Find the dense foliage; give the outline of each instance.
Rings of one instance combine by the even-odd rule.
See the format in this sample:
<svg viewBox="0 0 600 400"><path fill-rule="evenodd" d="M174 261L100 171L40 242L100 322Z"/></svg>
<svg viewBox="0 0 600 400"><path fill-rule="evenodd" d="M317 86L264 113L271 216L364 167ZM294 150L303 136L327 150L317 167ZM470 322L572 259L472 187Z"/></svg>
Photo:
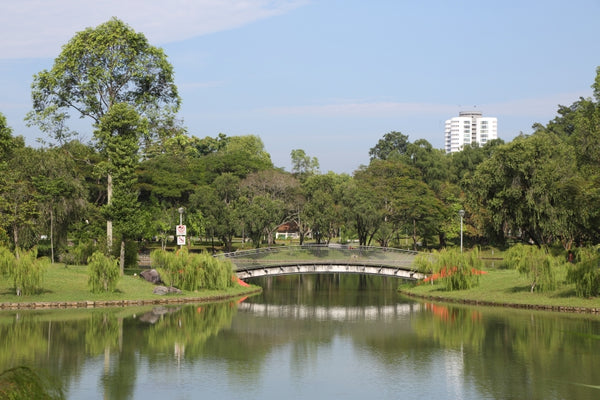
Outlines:
<svg viewBox="0 0 600 400"><path fill-rule="evenodd" d="M41 285L48 262L47 258L38 258L37 248L34 248L28 251L23 251L18 248L14 255L7 247L0 247L0 275L4 275L13 281L14 289L17 295L29 295L34 293L41 289Z"/></svg>
<svg viewBox="0 0 600 400"><path fill-rule="evenodd" d="M567 282L574 283L577 296L586 298L593 297L600 295L600 255L596 246L579 249L576 256L577 263L569 268L567 276Z"/></svg>
<svg viewBox="0 0 600 400"><path fill-rule="evenodd" d="M447 291L468 289L478 285L483 263L479 256L479 250L476 248L468 252L461 252L460 249L454 248L450 249L443 249L439 251L435 251L426 256L421 256L418 263L423 271L433 271L432 275L426 279L427 282L436 283L441 283Z"/></svg>
<svg viewBox="0 0 600 400"><path fill-rule="evenodd" d="M36 248L50 259L77 262L96 249L119 256L123 269L127 243L157 241L164 250L179 220L178 208L182 207L189 234L210 242L214 250L235 251L234 237L258 247L277 244L279 232L295 233L301 243L309 238L319 243L356 241L360 244L420 248L458 247L460 236L459 210L464 210L464 237L467 248L481 243L501 246L518 241L539 247L562 246L566 251L600 242L600 90L600 68L593 84L594 98L579 99L569 106L559 106L556 118L546 124L536 124L532 135L520 135L508 144L496 139L481 147L476 145L448 155L422 139L411 142L408 136L396 130L385 134L368 152L371 161L352 174L320 173L318 160L299 149L291 150L292 172L275 167L260 138L256 135L199 137L188 132L175 117L180 101L173 79L173 70L162 51L150 45L144 36L115 18L105 23L78 33L63 48L50 70L35 75L32 87L33 109L27 119L46 133L49 144L36 148L26 146L22 137L15 135L0 112L0 243L14 250ZM89 117L95 130L91 143L82 142L68 123L71 116ZM532 276L533 287L547 285ZM113 234L120 246L112 246Z"/></svg>
<svg viewBox="0 0 600 400"><path fill-rule="evenodd" d="M508 268L516 269L520 273L527 276L530 282L530 291L538 290L539 291L550 291L555 289L557 284L556 274L559 268L565 263L548 252L547 248L521 244L517 244L509 249L506 253L504 260L504 264Z"/></svg>
<svg viewBox="0 0 600 400"><path fill-rule="evenodd" d="M107 256L99 251L97 251L92 254L88 260L88 267L89 271L88 276L88 284L92 292L96 293L103 292L111 292L115 290L119 279L120 278L119 267L116 260L110 256Z"/></svg>
<svg viewBox="0 0 600 400"><path fill-rule="evenodd" d="M162 278L169 286L174 286L186 290L193 291L201 289L224 289L233 286L233 282L234 272L232 263L228 260L222 260L214 257L207 253L189 253L185 247L175 252L156 249L151 254L152 264L159 271Z"/></svg>

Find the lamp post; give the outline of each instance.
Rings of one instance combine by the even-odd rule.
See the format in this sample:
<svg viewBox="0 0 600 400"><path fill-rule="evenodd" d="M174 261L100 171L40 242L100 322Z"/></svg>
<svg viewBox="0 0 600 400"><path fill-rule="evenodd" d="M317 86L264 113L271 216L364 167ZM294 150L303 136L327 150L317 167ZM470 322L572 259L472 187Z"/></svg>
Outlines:
<svg viewBox="0 0 600 400"><path fill-rule="evenodd" d="M179 207L181 208L178 208L178 211L180 215L180 225L183 225L182 220L182 216L184 212L184 208L183 207Z"/></svg>
<svg viewBox="0 0 600 400"><path fill-rule="evenodd" d="M462 209L458 211L460 218L460 244L461 254L463 251L463 218L465 214L465 211Z"/></svg>

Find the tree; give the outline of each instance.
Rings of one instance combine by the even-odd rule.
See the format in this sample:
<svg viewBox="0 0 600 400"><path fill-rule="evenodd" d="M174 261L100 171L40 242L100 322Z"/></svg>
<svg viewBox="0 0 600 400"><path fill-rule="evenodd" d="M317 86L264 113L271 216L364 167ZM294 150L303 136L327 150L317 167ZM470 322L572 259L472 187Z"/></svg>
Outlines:
<svg viewBox="0 0 600 400"><path fill-rule="evenodd" d="M114 291L118 282L120 276L118 262L111 257L106 255L99 251L92 254L88 261L89 274L88 279L88 284L93 293L108 292Z"/></svg>
<svg viewBox="0 0 600 400"><path fill-rule="evenodd" d="M64 127L72 112L81 117L90 117L99 132L107 131L100 126L102 119L116 104L123 103L127 104L143 118L155 120L161 115L168 115L178 110L180 102L174 80L172 67L161 49L151 46L143 34L137 33L120 20L114 18L103 24L77 33L63 48L50 71L44 70L34 76L32 87L33 111L28 114L29 123L37 125L60 143L68 138L69 132L65 131ZM110 219L107 223L108 244L112 242L112 224ZM108 175L107 190L110 194L112 188L112 176Z"/></svg>
<svg viewBox="0 0 600 400"><path fill-rule="evenodd" d="M6 162L0 163L0 226L12 235L12 240L15 247L17 257L19 257L19 248L24 247L29 247L35 243L35 235L33 231L37 228L36 222L39 215L39 195L33 183L32 177L36 176L39 172L39 154L36 150L25 147L19 147L12 150L12 155ZM25 240L29 235L29 241Z"/></svg>
<svg viewBox="0 0 600 400"><path fill-rule="evenodd" d="M418 241L418 237L428 239L438 232L441 219L441 202L436 198L435 194L422 180L420 171L399 159L383 160L376 159L372 161L368 167L356 173L355 178L362 187L373 196L374 205L381 217L381 228L385 228L385 235L379 238L381 244L386 244L391 236L400 231L412 232L413 242L415 249Z"/></svg>
<svg viewBox="0 0 600 400"><path fill-rule="evenodd" d="M40 156L39 175L32 177L33 184L39 194L40 205L39 209L41 218L40 225L45 226L45 232L49 233L51 252L50 257L52 264L55 259L55 244L66 244L68 228L70 224L80 220L86 207L86 201L87 193L83 184L83 177L77 175L74 161L63 148L40 149Z"/></svg>
<svg viewBox="0 0 600 400"><path fill-rule="evenodd" d="M383 136L374 147L369 150L370 159L373 160L375 159L386 160L390 158L397 157L405 154L409 143L408 136L396 131L391 131Z"/></svg>
<svg viewBox="0 0 600 400"><path fill-rule="evenodd" d="M352 227L355 231L359 241L359 245L364 246L369 245L384 219L382 210L372 189L361 183L358 179L354 178L345 184L343 190L343 199L344 213L348 227Z"/></svg>
<svg viewBox="0 0 600 400"><path fill-rule="evenodd" d="M306 155L305 151L301 149L295 149L291 151L292 169L292 173L298 177L302 178L319 173L319 163L317 158Z"/></svg>
<svg viewBox="0 0 600 400"><path fill-rule="evenodd" d="M23 252L16 252L17 256L13 255L7 248L0 247L0 275L6 275L13 280L14 288L17 296L28 295L34 293L40 289L42 280L47 266L47 258L37 258L37 249L34 248L31 250Z"/></svg>
<svg viewBox="0 0 600 400"><path fill-rule="evenodd" d="M114 193L109 190L107 204L105 208L105 212L108 221L114 221L121 237L120 258L121 274L124 269L125 240L134 238L142 233L141 220L141 211L136 188L136 181L135 169L138 163L138 142L139 132L145 129L144 123L140 119L136 111L126 103L117 103L102 118L99 125L100 129L95 132L101 146L100 150L105 156L105 161L100 166L107 176L115 178ZM109 237L109 252L112 247L110 242L113 238Z"/></svg>
<svg viewBox="0 0 600 400"><path fill-rule="evenodd" d="M6 118L1 112L0 114L0 162L4 161L10 154L12 150L17 144L14 139L12 135L12 129L8 126Z"/></svg>
<svg viewBox="0 0 600 400"><path fill-rule="evenodd" d="M530 240L539 246L551 243L555 239L562 240L565 248L569 248L575 234L575 222L578 218L574 201L580 188L574 156L570 148L555 135L551 133L539 132L530 137L520 136L507 145L499 146L489 158L480 164L474 176L469 182L468 197L470 205L475 208L482 206L485 213L484 221L501 237L509 232L526 242Z"/></svg>
<svg viewBox="0 0 600 400"><path fill-rule="evenodd" d="M271 169L257 172L249 175L239 184L249 208L244 213L244 219L248 233L257 247L260 245L260 238L264 235L267 239L269 245L274 243L274 234L279 226L292 220L297 211L294 205L294 197L299 190L299 183L291 174Z"/></svg>
<svg viewBox="0 0 600 400"><path fill-rule="evenodd" d="M215 179L212 185L199 187L190 197L190 206L201 210L204 217L205 225L205 230L210 236L219 238L224 244L226 251L233 251L232 245L234 235L241 230L242 224L239 220L237 210L237 201L240 194L240 179L236 176L230 173L224 173Z"/></svg>
<svg viewBox="0 0 600 400"><path fill-rule="evenodd" d="M218 175L229 172L242 179L251 173L274 168L269 153L264 149L264 145L262 141L258 136L252 135L245 135L243 136L236 136L228 138L219 150L199 159L202 168L209 172L208 183L212 182Z"/></svg>
<svg viewBox="0 0 600 400"><path fill-rule="evenodd" d="M530 281L530 291L532 294L535 290L542 291L547 291L556 289L556 271L562 263L555 257L549 254L546 247L542 247L527 245L519 243L508 250L505 256L505 263L507 267L516 269L521 274L527 276Z"/></svg>
<svg viewBox="0 0 600 400"><path fill-rule="evenodd" d="M344 223L342 212L342 193L344 186L351 178L346 174L339 175L330 171L326 174L309 176L302 184L303 201L299 205L299 212L295 221L300 231L301 245L305 235L309 230L312 231L313 237L319 242L324 239L328 242L334 235L340 231Z"/></svg>

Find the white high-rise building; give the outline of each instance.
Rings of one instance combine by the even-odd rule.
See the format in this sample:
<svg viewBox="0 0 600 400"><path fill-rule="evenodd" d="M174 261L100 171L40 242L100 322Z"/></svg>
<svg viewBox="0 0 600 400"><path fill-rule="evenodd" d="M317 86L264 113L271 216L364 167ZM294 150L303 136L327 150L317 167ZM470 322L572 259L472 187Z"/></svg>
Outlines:
<svg viewBox="0 0 600 400"><path fill-rule="evenodd" d="M459 113L459 117L454 117L445 121L445 147L446 153L461 151L465 145L475 144L476 143L481 147L491 140L497 139L497 117L483 117L481 112L477 111L464 111Z"/></svg>

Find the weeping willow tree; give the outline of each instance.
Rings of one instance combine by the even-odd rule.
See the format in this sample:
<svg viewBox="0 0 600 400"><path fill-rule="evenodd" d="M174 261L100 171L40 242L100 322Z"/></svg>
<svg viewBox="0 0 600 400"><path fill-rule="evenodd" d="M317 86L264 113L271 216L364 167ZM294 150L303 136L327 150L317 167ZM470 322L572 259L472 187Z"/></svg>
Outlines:
<svg viewBox="0 0 600 400"><path fill-rule="evenodd" d="M157 269L168 284L184 290L210 289L219 290L232 287L234 283L232 277L234 276L233 265L230 260L220 260L207 253L201 253L199 254L189 253L185 247L175 252L170 252L162 250L154 250L151 254L152 265Z"/></svg>
<svg viewBox="0 0 600 400"><path fill-rule="evenodd" d="M89 271L88 280L88 285L93 293L108 292L114 291L120 277L120 270L117 261L101 252L97 251L92 254L88 260L88 267Z"/></svg>
<svg viewBox="0 0 600 400"><path fill-rule="evenodd" d="M557 258L548 253L547 248L531 245L517 244L509 249L506 253L504 258L504 262L507 267L516 269L519 273L528 277L530 284L530 292L541 291L539 292L554 290L557 285L556 273L558 269L563 263Z"/></svg>
<svg viewBox="0 0 600 400"><path fill-rule="evenodd" d="M11 251L4 247L0 247L0 274L9 277L13 282L16 295L28 295L33 294L40 290L44 275L48 262L48 258L37 258L37 248L31 250L18 252L19 257L16 257Z"/></svg>
<svg viewBox="0 0 600 400"><path fill-rule="evenodd" d="M567 274L567 282L575 284L575 291L577 296L587 298L600 295L600 254L595 246L578 249L577 254L577 261L575 265L569 267Z"/></svg>

